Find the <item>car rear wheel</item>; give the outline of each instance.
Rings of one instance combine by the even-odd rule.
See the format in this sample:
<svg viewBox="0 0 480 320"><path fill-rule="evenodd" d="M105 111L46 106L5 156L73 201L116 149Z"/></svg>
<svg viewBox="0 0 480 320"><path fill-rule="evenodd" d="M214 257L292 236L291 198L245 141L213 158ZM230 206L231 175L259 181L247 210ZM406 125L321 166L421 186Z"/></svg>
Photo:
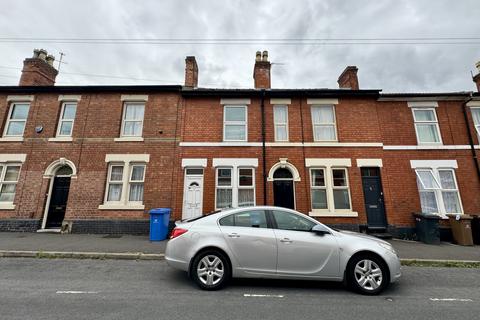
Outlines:
<svg viewBox="0 0 480 320"><path fill-rule="evenodd" d="M191 267L191 275L193 279L201 289L208 290L217 290L225 286L229 279L231 273L229 264L224 254L216 250L208 250L199 254L195 257Z"/></svg>
<svg viewBox="0 0 480 320"><path fill-rule="evenodd" d="M379 258L373 255L364 254L354 257L349 263L347 270L347 277L349 286L354 290L360 293L368 295L376 295L383 291L389 285L389 274L387 265Z"/></svg>

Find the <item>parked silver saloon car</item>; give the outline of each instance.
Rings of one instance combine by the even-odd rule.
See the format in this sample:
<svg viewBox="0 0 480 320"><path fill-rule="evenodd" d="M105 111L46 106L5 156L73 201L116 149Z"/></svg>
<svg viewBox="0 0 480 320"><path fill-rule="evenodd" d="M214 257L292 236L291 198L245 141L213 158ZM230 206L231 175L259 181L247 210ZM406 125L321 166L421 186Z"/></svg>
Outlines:
<svg viewBox="0 0 480 320"><path fill-rule="evenodd" d="M175 268L187 271L200 288L207 290L215 290L225 286L231 277L249 278L306 279L312 280L346 281L351 288L363 294L378 294L392 282L396 281L401 275L399 259L394 249L388 242L369 236L358 233L334 230L305 215L289 209L265 206L231 209L189 220L176 223L166 249L166 259L169 265Z"/></svg>

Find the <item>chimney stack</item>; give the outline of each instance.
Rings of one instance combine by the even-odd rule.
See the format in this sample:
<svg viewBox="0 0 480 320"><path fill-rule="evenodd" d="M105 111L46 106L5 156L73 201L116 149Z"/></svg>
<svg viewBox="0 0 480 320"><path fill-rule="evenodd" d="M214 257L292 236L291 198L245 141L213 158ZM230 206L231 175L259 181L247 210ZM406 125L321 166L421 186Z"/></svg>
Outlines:
<svg viewBox="0 0 480 320"><path fill-rule="evenodd" d="M194 56L187 56L185 60L185 86L194 88L198 87L198 66L196 60Z"/></svg>
<svg viewBox="0 0 480 320"><path fill-rule="evenodd" d="M254 79L254 86L257 90L258 88L262 89L267 89L271 88L271 64L268 60L268 51L263 51L263 53L257 50L256 55L253 77Z"/></svg>
<svg viewBox="0 0 480 320"><path fill-rule="evenodd" d="M339 85L339 89L340 88L355 90L359 90L359 83L357 75L358 69L356 66L347 66L340 76L339 77L337 81Z"/></svg>
<svg viewBox="0 0 480 320"><path fill-rule="evenodd" d="M478 73L473 77L473 81L475 82L477 87L477 91L480 92L480 62L479 60L476 64L476 66Z"/></svg>
<svg viewBox="0 0 480 320"><path fill-rule="evenodd" d="M25 59L21 77L19 82L19 86L53 86L58 72L53 66L53 63L55 59L53 55L48 55L47 51L43 49L35 49L34 52L33 57Z"/></svg>

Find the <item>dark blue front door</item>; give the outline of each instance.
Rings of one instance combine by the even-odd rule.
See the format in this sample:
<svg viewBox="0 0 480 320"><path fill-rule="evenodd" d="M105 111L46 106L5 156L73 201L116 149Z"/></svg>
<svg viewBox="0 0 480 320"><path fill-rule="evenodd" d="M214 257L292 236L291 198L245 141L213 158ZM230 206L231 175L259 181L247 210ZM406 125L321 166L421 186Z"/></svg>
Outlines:
<svg viewBox="0 0 480 320"><path fill-rule="evenodd" d="M363 188L367 218L368 229L381 229L387 227L387 223L384 204L383 197L383 192L381 183L380 172L379 168L362 168L362 176Z"/></svg>

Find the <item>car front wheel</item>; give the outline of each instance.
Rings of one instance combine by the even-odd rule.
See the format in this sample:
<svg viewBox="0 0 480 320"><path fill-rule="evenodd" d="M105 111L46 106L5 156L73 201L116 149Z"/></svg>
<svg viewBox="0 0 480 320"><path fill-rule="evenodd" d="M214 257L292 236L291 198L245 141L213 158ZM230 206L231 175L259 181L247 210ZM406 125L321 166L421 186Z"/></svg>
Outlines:
<svg viewBox="0 0 480 320"><path fill-rule="evenodd" d="M196 256L192 264L191 275L193 279L201 289L208 290L217 290L225 286L230 278L230 267L224 254L215 250L210 250L201 253Z"/></svg>
<svg viewBox="0 0 480 320"><path fill-rule="evenodd" d="M360 293L368 295L375 295L380 293L388 286L389 280L388 268L382 260L373 255L361 255L353 258L349 263L347 271L348 283L352 289Z"/></svg>

